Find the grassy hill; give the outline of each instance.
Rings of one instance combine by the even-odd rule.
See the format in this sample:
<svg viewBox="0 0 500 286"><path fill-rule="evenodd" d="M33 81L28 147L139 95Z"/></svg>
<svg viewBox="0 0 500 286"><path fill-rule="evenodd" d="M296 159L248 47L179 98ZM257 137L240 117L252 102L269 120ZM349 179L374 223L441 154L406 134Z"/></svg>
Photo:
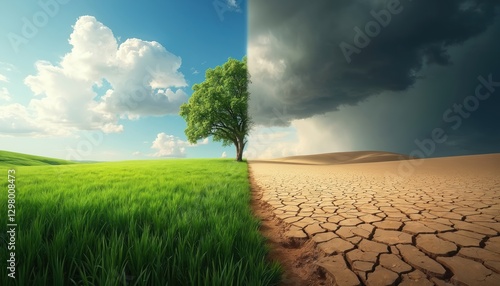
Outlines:
<svg viewBox="0 0 500 286"><path fill-rule="evenodd" d="M31 166L54 165L60 165L75 164L75 162L59 159L45 157L25 154L6 151L0 150L0 166L6 167L17 166Z"/></svg>

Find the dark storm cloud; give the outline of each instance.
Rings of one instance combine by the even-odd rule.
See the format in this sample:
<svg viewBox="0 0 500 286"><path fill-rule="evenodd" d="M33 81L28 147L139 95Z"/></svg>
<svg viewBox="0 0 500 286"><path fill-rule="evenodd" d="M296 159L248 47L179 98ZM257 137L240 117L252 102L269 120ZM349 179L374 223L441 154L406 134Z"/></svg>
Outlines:
<svg viewBox="0 0 500 286"><path fill-rule="evenodd" d="M251 113L256 123L267 124L280 124L279 117L282 124L294 119L305 118L335 110L342 105L355 105L371 96L385 92L407 90L419 80L419 73L424 66L453 66L454 62L448 50L480 35L492 25L498 13L499 0L449 0L391 1L375 0L371 1L353 0L334 1L330 0L307 1L299 0L249 0L249 60L251 68L262 64L256 58L262 58L276 65L282 60L278 75L272 77L265 73L251 74L254 83L251 87ZM369 43L364 47L359 46L359 30L366 32L367 23L375 20L375 12L382 17L390 10L391 19L385 27L380 26L380 31L375 37L369 37Z"/></svg>

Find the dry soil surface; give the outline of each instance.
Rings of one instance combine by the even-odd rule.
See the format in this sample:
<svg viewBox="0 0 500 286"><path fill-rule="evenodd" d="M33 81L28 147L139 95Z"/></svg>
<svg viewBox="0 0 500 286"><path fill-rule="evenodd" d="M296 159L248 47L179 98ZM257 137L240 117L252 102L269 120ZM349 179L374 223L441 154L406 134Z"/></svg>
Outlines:
<svg viewBox="0 0 500 286"><path fill-rule="evenodd" d="M415 160L404 160L396 154L377 152L353 152L347 153L295 157L265 161L249 161L251 179L253 187L253 207L258 216L262 218L262 232L268 239L271 249L271 258L281 262L285 271L282 285L500 285L500 154L481 155Z"/></svg>

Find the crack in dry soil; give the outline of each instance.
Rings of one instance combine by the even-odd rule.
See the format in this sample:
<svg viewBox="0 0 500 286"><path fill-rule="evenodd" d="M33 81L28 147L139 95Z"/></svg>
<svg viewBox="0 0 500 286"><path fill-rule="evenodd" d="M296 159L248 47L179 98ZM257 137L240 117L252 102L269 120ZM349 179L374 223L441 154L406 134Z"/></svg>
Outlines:
<svg viewBox="0 0 500 286"><path fill-rule="evenodd" d="M252 206L256 215L262 220L261 231L268 240L270 251L269 259L280 262L284 270L282 285L390 285L405 284L426 285L445 285L449 283L465 285L497 285L500 281L500 176L500 154L459 157L429 160L412 175L402 182L390 183L384 180L384 172L397 170L399 162L386 162L337 166L333 165L312 165L280 164L278 169L276 163L250 162L250 179L252 186Z"/></svg>
<svg viewBox="0 0 500 286"><path fill-rule="evenodd" d="M287 238L284 234L286 231L286 225L282 220L277 218L273 213L273 207L262 199L263 192L255 182L250 171L250 180L252 187L252 208L255 214L261 221L260 231L267 240L267 244L270 250L268 258L272 261L278 261L281 265L283 271L281 285L285 286L302 286L327 285L324 273L319 272L317 266L314 265L315 257L315 247L313 242L307 239Z"/></svg>

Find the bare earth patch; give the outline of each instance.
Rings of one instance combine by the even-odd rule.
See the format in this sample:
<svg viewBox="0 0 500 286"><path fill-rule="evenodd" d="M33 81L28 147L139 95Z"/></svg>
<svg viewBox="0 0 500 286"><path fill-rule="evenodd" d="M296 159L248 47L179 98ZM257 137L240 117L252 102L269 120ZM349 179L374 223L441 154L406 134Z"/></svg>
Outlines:
<svg viewBox="0 0 500 286"><path fill-rule="evenodd" d="M500 154L452 157L418 160L409 160L396 154L379 152L352 152L345 153L295 157L265 161L249 161L253 198L252 205L257 216L262 219L261 232L267 237L271 251L270 259L279 261L284 269L283 285L448 285L500 285Z"/></svg>

